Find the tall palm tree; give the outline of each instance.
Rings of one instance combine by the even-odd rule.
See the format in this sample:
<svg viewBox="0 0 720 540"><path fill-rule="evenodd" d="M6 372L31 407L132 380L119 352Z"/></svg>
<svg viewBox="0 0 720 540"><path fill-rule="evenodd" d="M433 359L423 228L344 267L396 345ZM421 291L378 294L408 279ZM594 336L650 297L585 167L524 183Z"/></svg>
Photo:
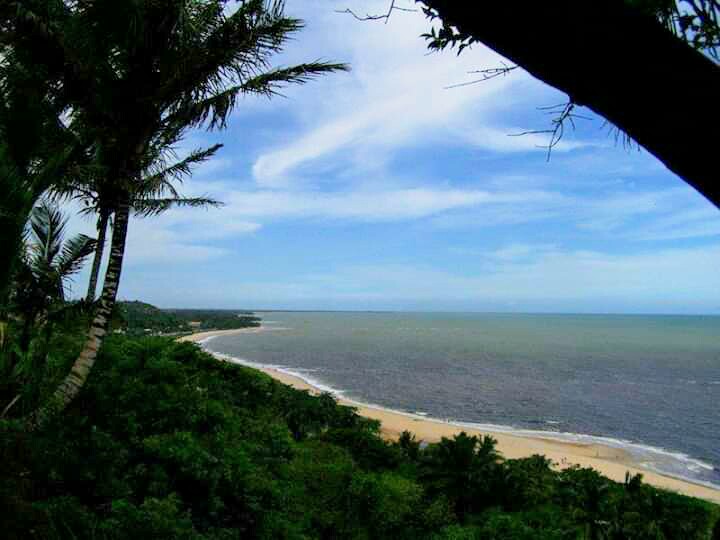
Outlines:
<svg viewBox="0 0 720 540"><path fill-rule="evenodd" d="M146 168L152 163L155 149L166 147L182 139L187 130L195 127L222 128L240 97L247 94L274 96L282 84L304 83L314 76L344 69L345 65L322 62L312 62L284 68L271 68L270 61L283 47L290 35L302 28L302 22L284 15L284 2L280 0L247 0L239 3L235 13L227 14L224 0L117 0L113 2L54 2L55 10L33 11L23 2L13 2L18 17L27 22L36 47L47 52L35 59L49 67L63 66L63 90L73 107L73 118L81 120L94 144L98 163L106 172L108 180L102 203L115 215L109 258L100 302L84 348L51 400L28 421L30 429L41 425L68 404L79 392L94 364L97 353L106 335L120 280L131 207Z"/></svg>

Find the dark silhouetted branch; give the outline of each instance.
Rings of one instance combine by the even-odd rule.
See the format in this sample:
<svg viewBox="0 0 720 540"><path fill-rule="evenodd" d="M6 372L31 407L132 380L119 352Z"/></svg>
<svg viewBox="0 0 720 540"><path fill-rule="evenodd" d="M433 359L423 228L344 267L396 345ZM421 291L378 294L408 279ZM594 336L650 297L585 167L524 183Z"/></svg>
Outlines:
<svg viewBox="0 0 720 540"><path fill-rule="evenodd" d="M547 159L549 162L552 151L560 142L565 134L566 127L568 123L574 132L576 127L575 123L575 119L592 120L588 117L574 112L577 106L574 102L569 101L561 104L543 107L537 109L555 117L551 121L553 127L551 129L537 130L530 130L508 135L514 137L535 134L546 134L550 135L548 144L539 147L547 149Z"/></svg>
<svg viewBox="0 0 720 540"><path fill-rule="evenodd" d="M348 8L344 10L336 10L337 13L348 14L358 20L363 21L384 20L386 25L394 11L413 12L418 11L414 9L398 7L396 4L396 0L391 0L388 10L385 14L372 15L368 14L361 16L352 10Z"/></svg>
<svg viewBox="0 0 720 540"><path fill-rule="evenodd" d="M566 93L572 103L588 107L624 132L716 205L720 207L720 178L717 165L718 135L720 108L716 106L720 90L720 68L711 59L678 38L654 18L635 9L624 0L604 0L600 2L579 2L575 0L557 0L553 2L527 2L519 9L514 2L462 2L455 0L418 0L427 7L425 12L443 25L426 36L433 46L481 42L546 83ZM550 32L548 28L562 28L560 32Z"/></svg>
<svg viewBox="0 0 720 540"><path fill-rule="evenodd" d="M468 86L484 82L500 76L505 76L519 67L518 65L509 66L502 62L502 67L491 68L467 72L470 74L478 74L481 76L471 81L456 84L445 87L445 89L450 89Z"/></svg>

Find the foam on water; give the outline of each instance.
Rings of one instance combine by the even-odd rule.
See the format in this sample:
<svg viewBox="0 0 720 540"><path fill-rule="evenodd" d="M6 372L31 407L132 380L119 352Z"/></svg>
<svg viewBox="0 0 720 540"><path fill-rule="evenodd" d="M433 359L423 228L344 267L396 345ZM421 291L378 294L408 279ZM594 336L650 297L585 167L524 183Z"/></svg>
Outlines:
<svg viewBox="0 0 720 540"><path fill-rule="evenodd" d="M290 366L255 362L251 360L214 351L205 346L217 336L210 336L198 342L206 351L218 358L228 362L258 369L271 369L284 374L295 377L322 392L326 392L357 405L372 408L419 419L482 431L588 445L597 444L621 450L628 453L638 467L661 474L715 489L720 489L720 484L701 480L688 473L696 473L702 471L717 471L714 466L680 452L676 452L623 439L569 432L525 429L506 425L487 423L469 422L456 419L434 417L423 411L408 412L348 398L345 390L336 388L319 379L307 374L323 370L315 369L294 368ZM547 424L556 425L562 422L554 420L545 420Z"/></svg>
<svg viewBox="0 0 720 540"><path fill-rule="evenodd" d="M270 369L302 380L311 386L322 392L326 392L339 397L343 397L344 391L330 386L315 378L306 374L315 370L294 369L281 365L257 363L246 359L217 352L204 347L206 340L198 341L207 352L224 361L235 364L262 370L263 369Z"/></svg>

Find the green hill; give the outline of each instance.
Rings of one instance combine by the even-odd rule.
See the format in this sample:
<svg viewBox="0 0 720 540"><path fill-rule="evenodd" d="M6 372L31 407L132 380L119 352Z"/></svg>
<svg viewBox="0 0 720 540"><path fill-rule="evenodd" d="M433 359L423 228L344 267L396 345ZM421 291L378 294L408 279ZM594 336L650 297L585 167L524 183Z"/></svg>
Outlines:
<svg viewBox="0 0 720 540"><path fill-rule="evenodd" d="M141 301L125 301L117 303L115 328L131 336L167 334L176 334L204 330L221 330L260 326L260 319L249 312L226 310L163 309Z"/></svg>

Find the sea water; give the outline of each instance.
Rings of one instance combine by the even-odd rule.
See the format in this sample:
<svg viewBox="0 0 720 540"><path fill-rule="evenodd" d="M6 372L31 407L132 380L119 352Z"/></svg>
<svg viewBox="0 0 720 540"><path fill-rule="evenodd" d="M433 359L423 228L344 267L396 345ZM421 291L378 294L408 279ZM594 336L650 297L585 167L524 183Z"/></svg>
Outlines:
<svg viewBox="0 0 720 540"><path fill-rule="evenodd" d="M218 337L204 344L210 349L253 364L278 367L326 390L360 402L452 421L460 425L577 441L598 442L625 449L646 468L720 488L720 316L563 315L313 312L264 312L262 332Z"/></svg>

